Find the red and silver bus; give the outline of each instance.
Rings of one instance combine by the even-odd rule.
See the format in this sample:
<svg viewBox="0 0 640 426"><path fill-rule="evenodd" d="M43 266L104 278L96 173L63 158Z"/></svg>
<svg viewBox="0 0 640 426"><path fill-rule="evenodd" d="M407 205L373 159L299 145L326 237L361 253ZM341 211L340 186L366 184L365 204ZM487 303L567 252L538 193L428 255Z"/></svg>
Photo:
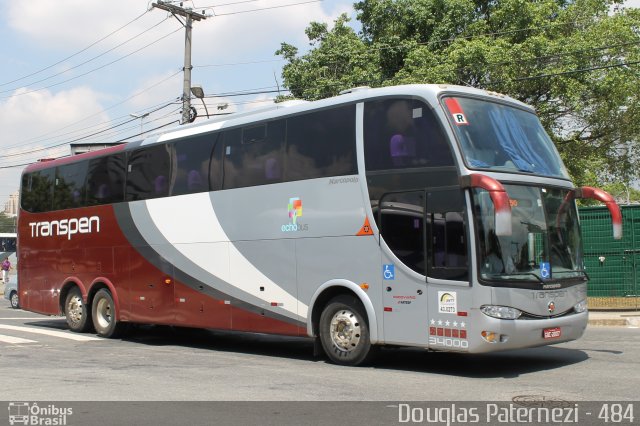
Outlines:
<svg viewBox="0 0 640 426"><path fill-rule="evenodd" d="M550 138L529 106L503 95L464 87L439 85L408 85L376 89L360 88L326 100L280 104L264 110L236 114L172 129L140 141L103 150L28 166L22 175L19 244L20 301L25 309L46 314L64 314L71 330L115 337L127 323L161 324L313 337L334 363L356 365L368 359L375 346L396 345L475 353L552 344L580 338L587 324L587 287L576 198L596 198L611 209L615 238L621 235L621 213L611 196L595 188L575 188Z"/></svg>

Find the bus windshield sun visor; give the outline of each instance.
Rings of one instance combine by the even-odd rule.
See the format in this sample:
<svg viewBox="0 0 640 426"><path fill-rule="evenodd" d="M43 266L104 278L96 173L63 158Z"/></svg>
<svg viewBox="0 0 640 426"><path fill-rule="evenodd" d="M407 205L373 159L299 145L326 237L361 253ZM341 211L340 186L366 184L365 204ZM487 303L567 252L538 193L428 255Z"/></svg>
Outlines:
<svg viewBox="0 0 640 426"><path fill-rule="evenodd" d="M622 216L620 208L611 195L605 191L600 189L585 186L580 188L575 189L575 197L583 199L594 199L603 202L610 212L612 220L613 232L613 238L617 240L622 239Z"/></svg>
<svg viewBox="0 0 640 426"><path fill-rule="evenodd" d="M512 236L511 206L509 197L502 184L496 180L486 175L476 173L461 177L461 186L464 188L479 188L488 191L494 206L495 214L495 232L497 236Z"/></svg>

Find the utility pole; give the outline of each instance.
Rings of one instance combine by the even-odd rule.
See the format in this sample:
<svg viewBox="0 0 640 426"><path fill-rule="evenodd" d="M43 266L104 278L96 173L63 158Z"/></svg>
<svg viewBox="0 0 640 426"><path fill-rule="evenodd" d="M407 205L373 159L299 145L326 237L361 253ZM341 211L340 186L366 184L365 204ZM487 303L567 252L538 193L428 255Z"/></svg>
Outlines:
<svg viewBox="0 0 640 426"><path fill-rule="evenodd" d="M166 1L159 0L155 3L152 3L152 6L169 12L185 27L185 40L184 63L183 71L184 73L182 101L183 99L182 119L181 124L185 124L191 121L190 117L191 105L190 101L191 75L192 66L191 63L191 50L192 22L206 19L206 15L195 12L191 9L186 9L180 6L176 6ZM178 16L184 17L187 22L182 22Z"/></svg>

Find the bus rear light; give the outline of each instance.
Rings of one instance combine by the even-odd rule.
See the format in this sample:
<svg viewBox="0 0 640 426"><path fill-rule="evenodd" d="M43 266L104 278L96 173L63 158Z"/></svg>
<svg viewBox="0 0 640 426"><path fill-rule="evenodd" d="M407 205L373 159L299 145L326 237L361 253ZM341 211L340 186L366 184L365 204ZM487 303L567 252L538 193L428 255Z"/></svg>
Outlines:
<svg viewBox="0 0 640 426"><path fill-rule="evenodd" d="M522 313L520 310L510 307L490 305L484 305L479 309L486 315L495 318L512 320L516 319L520 317Z"/></svg>

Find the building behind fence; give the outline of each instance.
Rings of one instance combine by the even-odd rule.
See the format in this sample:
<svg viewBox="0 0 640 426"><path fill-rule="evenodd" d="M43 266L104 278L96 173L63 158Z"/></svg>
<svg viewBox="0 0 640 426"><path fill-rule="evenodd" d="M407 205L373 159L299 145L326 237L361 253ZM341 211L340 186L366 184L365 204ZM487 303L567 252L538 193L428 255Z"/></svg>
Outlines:
<svg viewBox="0 0 640 426"><path fill-rule="evenodd" d="M640 260L640 205L621 206L623 221L623 239L615 241L612 236L612 226L610 214L606 207L583 207L579 209L584 248L585 267L590 279L588 286L589 309L623 309L640 310L640 275L637 267Z"/></svg>

